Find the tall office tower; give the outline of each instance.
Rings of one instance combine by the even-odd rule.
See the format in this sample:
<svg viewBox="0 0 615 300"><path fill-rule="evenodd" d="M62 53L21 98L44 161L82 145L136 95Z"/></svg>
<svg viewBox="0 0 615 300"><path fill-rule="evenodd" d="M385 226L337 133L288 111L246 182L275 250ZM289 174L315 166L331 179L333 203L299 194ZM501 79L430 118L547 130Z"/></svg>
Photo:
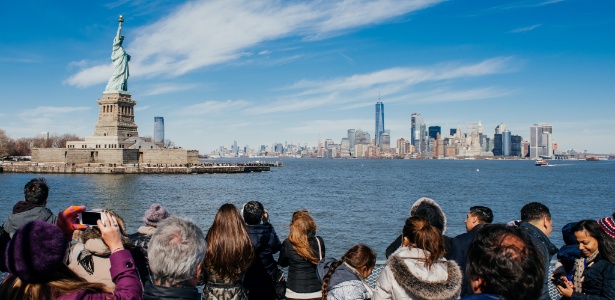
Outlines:
<svg viewBox="0 0 615 300"><path fill-rule="evenodd" d="M441 127L439 126L429 126L428 129L428 134L429 138L432 138L436 140L439 138L437 138L438 134L441 134Z"/></svg>
<svg viewBox="0 0 615 300"><path fill-rule="evenodd" d="M375 145L379 147L380 147L381 143L381 136L385 129L384 128L384 106L382 102L377 102L375 106Z"/></svg>
<svg viewBox="0 0 615 300"><path fill-rule="evenodd" d="M234 141L233 146L233 153L235 157L238 157L239 150L237 145L237 141Z"/></svg>
<svg viewBox="0 0 615 300"><path fill-rule="evenodd" d="M164 144L164 118L160 116L156 116L155 118L154 116L154 143L160 144Z"/></svg>
<svg viewBox="0 0 615 300"><path fill-rule="evenodd" d="M354 147L355 143L356 133L355 129L348 129L347 135L349 136L347 137L349 142L349 149L351 149L351 153Z"/></svg>
<svg viewBox="0 0 615 300"><path fill-rule="evenodd" d="M355 145L362 144L369 145L371 140L370 134L359 129L355 131Z"/></svg>
<svg viewBox="0 0 615 300"><path fill-rule="evenodd" d="M420 152L425 150L425 124L423 121L423 117L419 114L415 113L411 115L410 134L410 142L414 147L414 152L422 153Z"/></svg>
<svg viewBox="0 0 615 300"><path fill-rule="evenodd" d="M505 156L510 156L511 154L511 132L507 130L504 130L502 133L502 155Z"/></svg>
<svg viewBox="0 0 615 300"><path fill-rule="evenodd" d="M506 127L505 123L500 123L497 127L496 125L495 132L497 134L502 134L506 129Z"/></svg>
<svg viewBox="0 0 615 300"><path fill-rule="evenodd" d="M514 157L522 157L522 137L517 135L512 135L511 138L511 151L510 155Z"/></svg>
<svg viewBox="0 0 615 300"><path fill-rule="evenodd" d="M390 132L389 130L385 130L381 135L380 140L380 149L385 152L389 150L390 148Z"/></svg>
<svg viewBox="0 0 615 300"><path fill-rule="evenodd" d="M455 128L450 128L449 132L450 136L453 136L457 133L457 129Z"/></svg>
<svg viewBox="0 0 615 300"><path fill-rule="evenodd" d="M546 158L552 158L553 154L553 146L552 129L552 125L546 124L535 124L530 127L530 158L537 158L541 157Z"/></svg>
<svg viewBox="0 0 615 300"><path fill-rule="evenodd" d="M494 156L502 156L503 152L502 141L502 133L497 133L495 134L494 135L494 147L492 151ZM497 126L496 128L496 133L497 131Z"/></svg>

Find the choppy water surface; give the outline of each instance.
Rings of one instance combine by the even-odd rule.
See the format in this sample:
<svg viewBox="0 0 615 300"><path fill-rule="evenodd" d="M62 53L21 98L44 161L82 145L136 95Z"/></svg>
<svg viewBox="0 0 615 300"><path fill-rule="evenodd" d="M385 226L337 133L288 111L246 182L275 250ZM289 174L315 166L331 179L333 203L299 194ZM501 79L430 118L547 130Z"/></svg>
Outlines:
<svg viewBox="0 0 615 300"><path fill-rule="evenodd" d="M539 201L550 207L553 216L555 229L550 239L558 246L563 245L559 229L566 223L588 218L597 219L615 212L615 161L588 162L584 161L551 161L549 167L535 167L532 161L498 161L468 160L462 161L289 159L284 161L284 166L265 173L200 175L63 175L41 174L0 174L0 223L5 220L15 202L23 198L23 187L29 179L39 176L46 178L51 189L48 205L55 213L70 205L82 204L90 208L110 208L119 213L126 221L131 232L142 224L141 218L151 203L157 202L167 207L169 212L193 219L204 231L209 227L218 208L223 204L229 202L239 206L250 200L260 200L270 212L271 220L281 239L287 236L291 215L296 209L306 208L311 211L319 227L318 232L325 240L328 256L340 256L351 246L360 242L370 245L378 252L378 259L384 259L384 249L400 232L411 205L418 198L424 196L433 198L441 205L448 217L447 235L453 236L465 231L464 221L468 208L473 205L486 205L493 209L496 222L506 222L519 218L519 210L526 202Z"/></svg>

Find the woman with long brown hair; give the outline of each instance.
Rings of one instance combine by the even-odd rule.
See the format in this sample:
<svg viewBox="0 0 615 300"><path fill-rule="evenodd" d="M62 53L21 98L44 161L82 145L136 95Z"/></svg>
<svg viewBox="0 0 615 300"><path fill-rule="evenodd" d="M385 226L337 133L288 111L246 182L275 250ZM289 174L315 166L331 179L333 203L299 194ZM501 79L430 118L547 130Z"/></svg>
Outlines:
<svg viewBox="0 0 615 300"><path fill-rule="evenodd" d="M390 256L385 267L379 275L373 299L377 300L384 299L391 299L395 300L404 299L457 299L461 290L462 276L461 272L455 261L448 261L443 258L445 250L441 233L438 229L430 225L427 219L420 217L409 217L406 221L402 231L402 246Z"/></svg>
<svg viewBox="0 0 615 300"><path fill-rule="evenodd" d="M290 232L288 238L282 242L278 263L282 267L288 266L288 276L286 294L287 299L321 299L321 283L317 275L316 268L317 264L325 255L325 246L322 237L316 236L317 224L307 211L302 210L294 212L289 228Z"/></svg>
<svg viewBox="0 0 615 300"><path fill-rule="evenodd" d="M253 258L253 248L247 232L246 225L241 217L237 208L232 204L227 203L220 207L206 236L207 247L204 262L203 261L204 274L206 282L203 290L202 299L231 300L246 300L248 299L242 283L243 276Z"/></svg>

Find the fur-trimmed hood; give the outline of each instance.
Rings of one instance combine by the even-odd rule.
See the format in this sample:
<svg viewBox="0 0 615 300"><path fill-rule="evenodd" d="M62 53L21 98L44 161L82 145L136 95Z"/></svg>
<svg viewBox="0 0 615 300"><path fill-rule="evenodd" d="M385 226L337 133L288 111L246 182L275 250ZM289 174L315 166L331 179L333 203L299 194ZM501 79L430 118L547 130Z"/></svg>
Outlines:
<svg viewBox="0 0 615 300"><path fill-rule="evenodd" d="M461 290L462 278L461 272L457 264L453 261L448 261L445 259L441 259L429 268L424 267L424 261L425 253L422 249L402 247L387 259L387 265L379 276L373 300L384 299L457 299Z"/></svg>
<svg viewBox="0 0 615 300"><path fill-rule="evenodd" d="M443 235L446 231L447 227L447 220L446 216L441 208L434 199L429 198L425 197L421 197L413 204L410 210L409 215L411 217L416 215L426 217L431 225L439 228L442 232Z"/></svg>

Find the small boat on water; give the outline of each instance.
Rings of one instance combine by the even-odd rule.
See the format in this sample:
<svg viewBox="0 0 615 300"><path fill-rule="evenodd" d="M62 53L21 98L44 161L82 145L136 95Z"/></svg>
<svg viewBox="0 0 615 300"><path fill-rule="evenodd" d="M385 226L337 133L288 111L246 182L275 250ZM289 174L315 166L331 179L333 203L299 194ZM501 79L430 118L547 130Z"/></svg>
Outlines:
<svg viewBox="0 0 615 300"><path fill-rule="evenodd" d="M541 158L540 158L535 161L535 166L548 166L548 161L545 160Z"/></svg>
<svg viewBox="0 0 615 300"><path fill-rule="evenodd" d="M599 161L600 159L596 157L587 157L586 160L589 161Z"/></svg>

